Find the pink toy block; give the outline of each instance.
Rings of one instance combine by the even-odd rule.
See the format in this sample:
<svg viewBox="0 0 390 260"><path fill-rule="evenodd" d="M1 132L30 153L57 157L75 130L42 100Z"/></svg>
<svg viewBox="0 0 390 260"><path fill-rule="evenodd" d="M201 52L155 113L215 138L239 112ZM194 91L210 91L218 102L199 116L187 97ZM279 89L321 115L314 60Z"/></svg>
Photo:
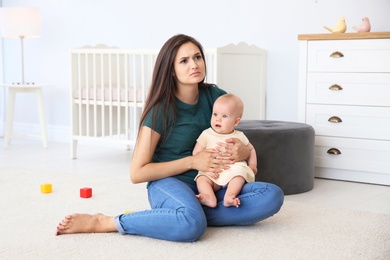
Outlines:
<svg viewBox="0 0 390 260"><path fill-rule="evenodd" d="M92 188L86 187L82 188L80 190L80 197L83 198L88 198L92 197Z"/></svg>
<svg viewBox="0 0 390 260"><path fill-rule="evenodd" d="M41 184L40 187L41 192L47 194L47 193L51 193L52 191L52 184L48 183L43 183L45 184Z"/></svg>

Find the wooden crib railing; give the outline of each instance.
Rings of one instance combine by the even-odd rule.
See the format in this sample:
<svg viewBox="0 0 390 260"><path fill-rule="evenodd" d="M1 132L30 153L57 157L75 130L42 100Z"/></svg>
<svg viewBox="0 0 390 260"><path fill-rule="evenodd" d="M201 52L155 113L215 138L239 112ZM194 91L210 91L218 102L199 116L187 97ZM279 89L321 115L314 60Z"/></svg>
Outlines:
<svg viewBox="0 0 390 260"><path fill-rule="evenodd" d="M71 97L72 125L71 157L76 158L78 140L96 140L108 142L115 142L125 144L128 148L135 143L140 115L150 83L157 52L152 50L127 50L115 48L110 48L104 45L98 45L94 47L89 46L71 50L72 76L72 93Z"/></svg>
<svg viewBox="0 0 390 260"><path fill-rule="evenodd" d="M128 149L135 144L140 116L151 81L154 65L159 50L141 50L121 49L104 45L88 46L71 50L71 82L72 86L71 99L71 122L72 126L71 157L76 158L78 141L87 140L125 144ZM244 43L240 43L236 45L232 44L223 47L211 49L205 49L205 57L207 65L207 73L206 82L214 83L227 91L239 95L245 102L244 119L265 119L265 92L266 52L258 47Z"/></svg>

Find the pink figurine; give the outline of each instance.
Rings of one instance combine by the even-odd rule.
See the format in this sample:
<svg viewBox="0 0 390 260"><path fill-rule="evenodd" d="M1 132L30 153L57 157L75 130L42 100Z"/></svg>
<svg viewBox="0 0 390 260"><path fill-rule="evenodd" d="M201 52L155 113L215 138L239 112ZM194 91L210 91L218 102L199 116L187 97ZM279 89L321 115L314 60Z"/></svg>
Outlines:
<svg viewBox="0 0 390 260"><path fill-rule="evenodd" d="M362 20L362 22L359 27L355 26L351 27L354 28L352 29L358 32L370 32L370 30L371 28L369 19L367 17L363 17Z"/></svg>

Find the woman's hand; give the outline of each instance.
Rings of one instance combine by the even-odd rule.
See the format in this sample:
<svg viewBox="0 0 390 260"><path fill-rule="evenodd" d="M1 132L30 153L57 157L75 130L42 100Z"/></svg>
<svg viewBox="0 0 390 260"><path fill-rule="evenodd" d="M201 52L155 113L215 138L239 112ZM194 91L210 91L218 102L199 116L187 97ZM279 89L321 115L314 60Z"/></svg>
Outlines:
<svg viewBox="0 0 390 260"><path fill-rule="evenodd" d="M197 155L193 155L192 166L191 168L200 171L204 172L219 173L228 168L227 164L230 164L229 161L221 157L219 151L214 149L205 149L195 154Z"/></svg>
<svg viewBox="0 0 390 260"><path fill-rule="evenodd" d="M236 162L247 160L250 154L251 149L248 145L244 145L239 139L235 138L230 138L223 142L218 143L219 146L215 148L221 153L219 155L221 159L222 159L226 162L227 160L229 164Z"/></svg>

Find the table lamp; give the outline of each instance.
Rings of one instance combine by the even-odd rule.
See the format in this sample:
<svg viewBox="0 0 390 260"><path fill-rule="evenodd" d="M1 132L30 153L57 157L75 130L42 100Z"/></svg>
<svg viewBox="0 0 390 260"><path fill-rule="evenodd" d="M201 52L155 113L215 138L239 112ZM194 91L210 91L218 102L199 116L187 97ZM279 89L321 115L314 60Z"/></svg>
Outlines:
<svg viewBox="0 0 390 260"><path fill-rule="evenodd" d="M21 59L22 79L21 84L25 84L24 77L24 51L23 42L24 38L35 38L41 36L41 22L40 13L38 8L30 7L2 7L0 10L0 33L1 37L6 38L19 38L21 43Z"/></svg>

